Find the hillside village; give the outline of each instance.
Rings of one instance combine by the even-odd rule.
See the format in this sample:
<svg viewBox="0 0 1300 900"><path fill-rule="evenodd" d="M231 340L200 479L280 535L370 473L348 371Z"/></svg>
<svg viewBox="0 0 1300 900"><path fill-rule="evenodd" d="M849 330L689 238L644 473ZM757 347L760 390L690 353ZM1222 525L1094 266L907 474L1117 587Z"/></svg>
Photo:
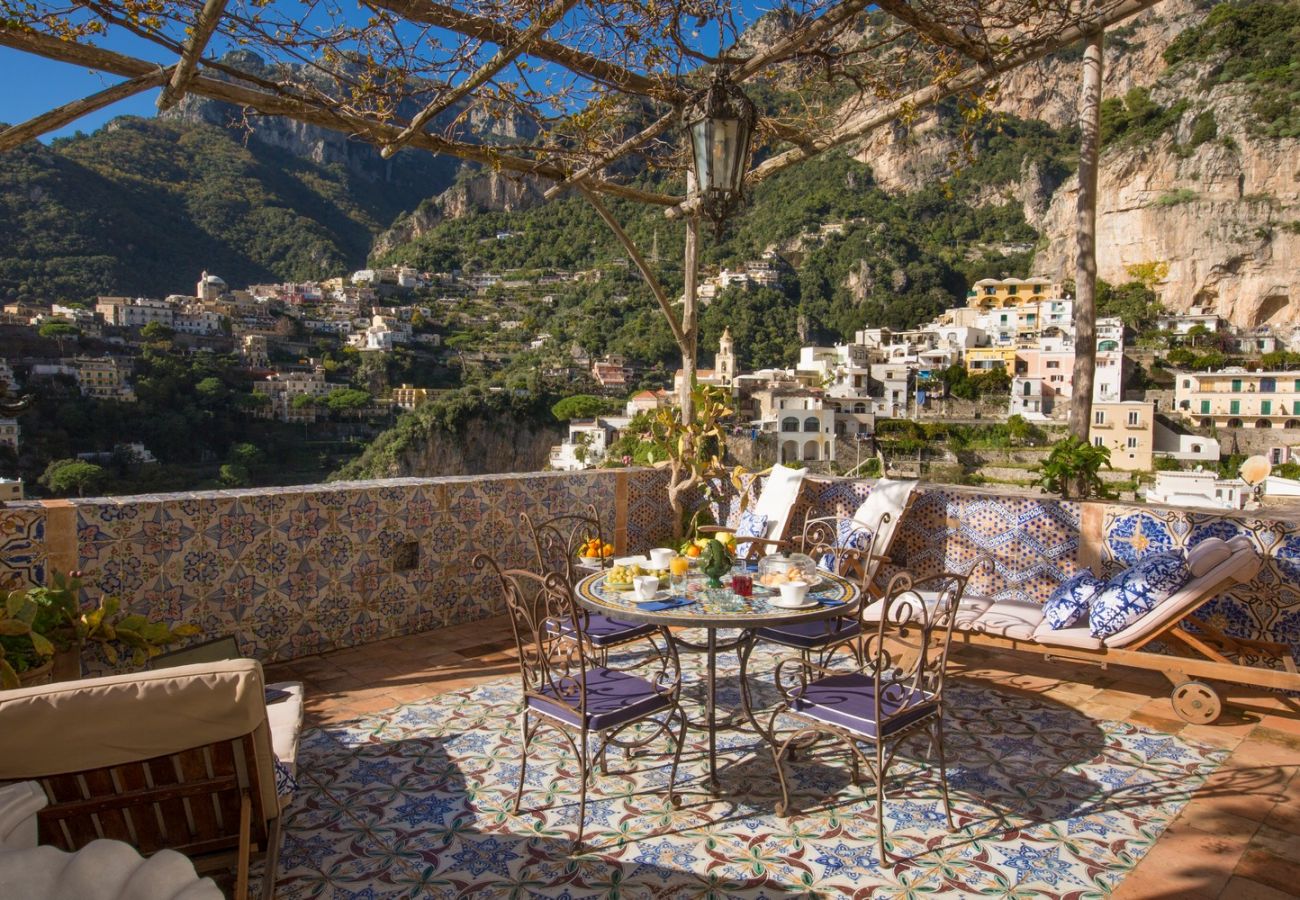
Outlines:
<svg viewBox="0 0 1300 900"><path fill-rule="evenodd" d="M446 392L441 385L398 383L363 390L318 355L322 348L380 360L398 348L438 364L502 367L520 349L546 353L546 373L625 405L620 414L574 419L550 455L550 467L569 470L624 463L612 451L638 415L669 406L682 376L654 385L654 375L617 353L593 357L576 344L559 347L535 314L554 303L553 290L601 282L609 270L431 273L394 265L318 282L258 284L234 290L218 275L202 272L192 296L96 298L93 310L84 305L13 303L4 306L2 326L60 342L93 341L101 352L5 359L0 376L15 394L61 376L88 398L125 404L135 401L134 360L162 338L183 354L230 354L247 385L246 415L310 428L341 420L382 423ZM848 343L802 345L796 366L742 369L730 328L720 338L713 367L697 371L698 381L727 389L737 410L732 449L753 462L798 464L833 473L925 472L934 479L971 480L943 467L941 451L914 452L894 423L955 424L984 430L1012 421L1030 434L1052 434L1068 417L1075 353L1072 300L1067 285L1034 277L977 280L965 302L915 329L865 328ZM1247 494L1218 476L1221 458L1264 452L1275 465L1288 464L1300 449L1300 378L1284 369L1299 360L1287 351L1300 345L1300 327L1239 329L1215 313L1194 309L1189 314L1162 313L1145 335L1136 335L1117 316L1098 320L1092 442L1108 448L1121 486L1137 491L1141 476L1160 470L1164 483L1147 489L1153 500L1193 491L1209 505L1242 505ZM776 287L787 263L771 251L758 260L706 273L698 295L706 306L724 292ZM1018 458L982 470L989 480L1028 483L1034 451L1026 446ZM141 465L156 461L150 448L126 435L121 444L79 454L90 460L114 451ZM18 454L23 439L17 419L0 420L0 443ZM489 329L498 339L471 350L461 340L470 328ZM6 481L8 497L21 496L22 485ZM1208 364L1195 370L1179 368L1177 362Z"/></svg>

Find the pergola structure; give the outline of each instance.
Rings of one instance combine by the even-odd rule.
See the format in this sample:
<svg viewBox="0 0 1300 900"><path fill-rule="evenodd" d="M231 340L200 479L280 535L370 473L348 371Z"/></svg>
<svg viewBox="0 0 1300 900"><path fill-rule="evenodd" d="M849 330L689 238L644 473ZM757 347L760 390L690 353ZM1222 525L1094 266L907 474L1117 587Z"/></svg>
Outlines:
<svg viewBox="0 0 1300 900"><path fill-rule="evenodd" d="M958 94L978 113L998 76L1067 46L1086 41L1080 174L1079 357L1075 381L1085 436L1091 395L1092 249L1101 35L1105 29L1155 4L1156 0L795 0L775 6L752 30L742 27L735 0L491 0L456 3L431 0L362 0L356 9L335 0L69 0L0 0L0 45L121 77L123 81L0 133L0 150L7 150L130 95L161 87L158 106L165 110L189 93L233 104L253 115L279 116L342 132L377 145L386 157L404 147L451 155L510 174L550 180L549 199L570 188L582 192L621 241L650 286L680 348L685 372L695 369L697 344L695 292L699 209L685 140L677 134L683 108L719 66L738 84L761 81L778 88L790 108L760 112L749 186L803 161ZM661 206L668 217L686 221L685 299L679 310L604 202L609 197ZM522 114L537 128L535 138L511 144L467 140L463 126L471 115L497 117ZM274 79L251 74L223 62L224 50L252 49L273 64ZM117 33L154 45L162 62L127 55L95 45ZM675 194L617 174L630 170L666 172L656 183L681 186ZM683 421L691 415L689 384L680 397Z"/></svg>

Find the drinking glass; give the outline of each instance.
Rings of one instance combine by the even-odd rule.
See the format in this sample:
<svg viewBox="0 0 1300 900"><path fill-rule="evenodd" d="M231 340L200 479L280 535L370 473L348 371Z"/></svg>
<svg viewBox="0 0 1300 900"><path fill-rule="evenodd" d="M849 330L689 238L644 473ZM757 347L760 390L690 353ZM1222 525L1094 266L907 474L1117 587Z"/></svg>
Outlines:
<svg viewBox="0 0 1300 900"><path fill-rule="evenodd" d="M689 562L685 557L679 556L672 559L669 564L669 585L672 595L676 597L685 597L689 570Z"/></svg>

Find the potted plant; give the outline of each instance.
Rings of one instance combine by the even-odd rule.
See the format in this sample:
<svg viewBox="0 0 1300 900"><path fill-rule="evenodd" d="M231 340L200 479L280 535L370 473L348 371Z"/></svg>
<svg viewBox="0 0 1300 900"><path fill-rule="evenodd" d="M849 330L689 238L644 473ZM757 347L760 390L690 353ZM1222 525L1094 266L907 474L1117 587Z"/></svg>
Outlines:
<svg viewBox="0 0 1300 900"><path fill-rule="evenodd" d="M46 683L50 680L55 648L51 642L33 627L40 608L21 590L0 592L4 604L0 609L0 688L12 688L30 684Z"/></svg>
<svg viewBox="0 0 1300 900"><path fill-rule="evenodd" d="M24 683L42 683L37 675L21 677L48 663L53 670L47 675L62 680L80 677L81 655L88 642L97 642L109 663L116 665L125 657L136 667L161 653L163 648L200 632L196 626L187 624L171 626L139 614L122 612L120 599L114 596L101 596L93 607L83 607L79 599L82 586L79 571L67 574L52 573L50 585L10 592L6 600L6 610L11 624L0 632L0 641L5 642L5 658L18 664L10 666L14 675Z"/></svg>
<svg viewBox="0 0 1300 900"><path fill-rule="evenodd" d="M1046 491L1060 495L1062 499L1073 499L1106 498L1110 496L1099 474L1101 467L1110 468L1110 450L1103 446L1096 446L1076 436L1069 436L1058 443L1043 463L1034 472L1038 475L1034 483Z"/></svg>

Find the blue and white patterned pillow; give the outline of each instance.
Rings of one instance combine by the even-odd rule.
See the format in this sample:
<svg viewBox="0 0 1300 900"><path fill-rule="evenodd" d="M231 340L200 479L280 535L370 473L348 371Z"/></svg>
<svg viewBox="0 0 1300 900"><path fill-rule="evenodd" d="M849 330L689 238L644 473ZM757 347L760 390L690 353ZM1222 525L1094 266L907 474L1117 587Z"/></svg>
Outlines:
<svg viewBox="0 0 1300 900"><path fill-rule="evenodd" d="M866 551L870 546L871 540L871 532L854 519L840 519L837 524L837 531L833 546L838 550ZM819 563L820 567L833 572L835 563L835 553L828 552L823 554Z"/></svg>
<svg viewBox="0 0 1300 900"><path fill-rule="evenodd" d="M751 537L765 537L768 523L768 516L747 510L742 513L735 531L736 538ZM735 551L737 558L744 558L748 556L752 542L738 542Z"/></svg>
<svg viewBox="0 0 1300 900"><path fill-rule="evenodd" d="M1105 580L1097 578L1090 570L1084 569L1058 585L1043 607L1044 619L1054 631L1072 627L1083 621L1089 612L1090 603L1094 597L1106 584Z"/></svg>
<svg viewBox="0 0 1300 900"><path fill-rule="evenodd" d="M1090 632L1093 637L1104 638L1117 634L1135 622L1180 588L1191 577L1185 560L1179 552L1167 552L1143 557L1128 569L1115 575L1092 599L1090 614Z"/></svg>

